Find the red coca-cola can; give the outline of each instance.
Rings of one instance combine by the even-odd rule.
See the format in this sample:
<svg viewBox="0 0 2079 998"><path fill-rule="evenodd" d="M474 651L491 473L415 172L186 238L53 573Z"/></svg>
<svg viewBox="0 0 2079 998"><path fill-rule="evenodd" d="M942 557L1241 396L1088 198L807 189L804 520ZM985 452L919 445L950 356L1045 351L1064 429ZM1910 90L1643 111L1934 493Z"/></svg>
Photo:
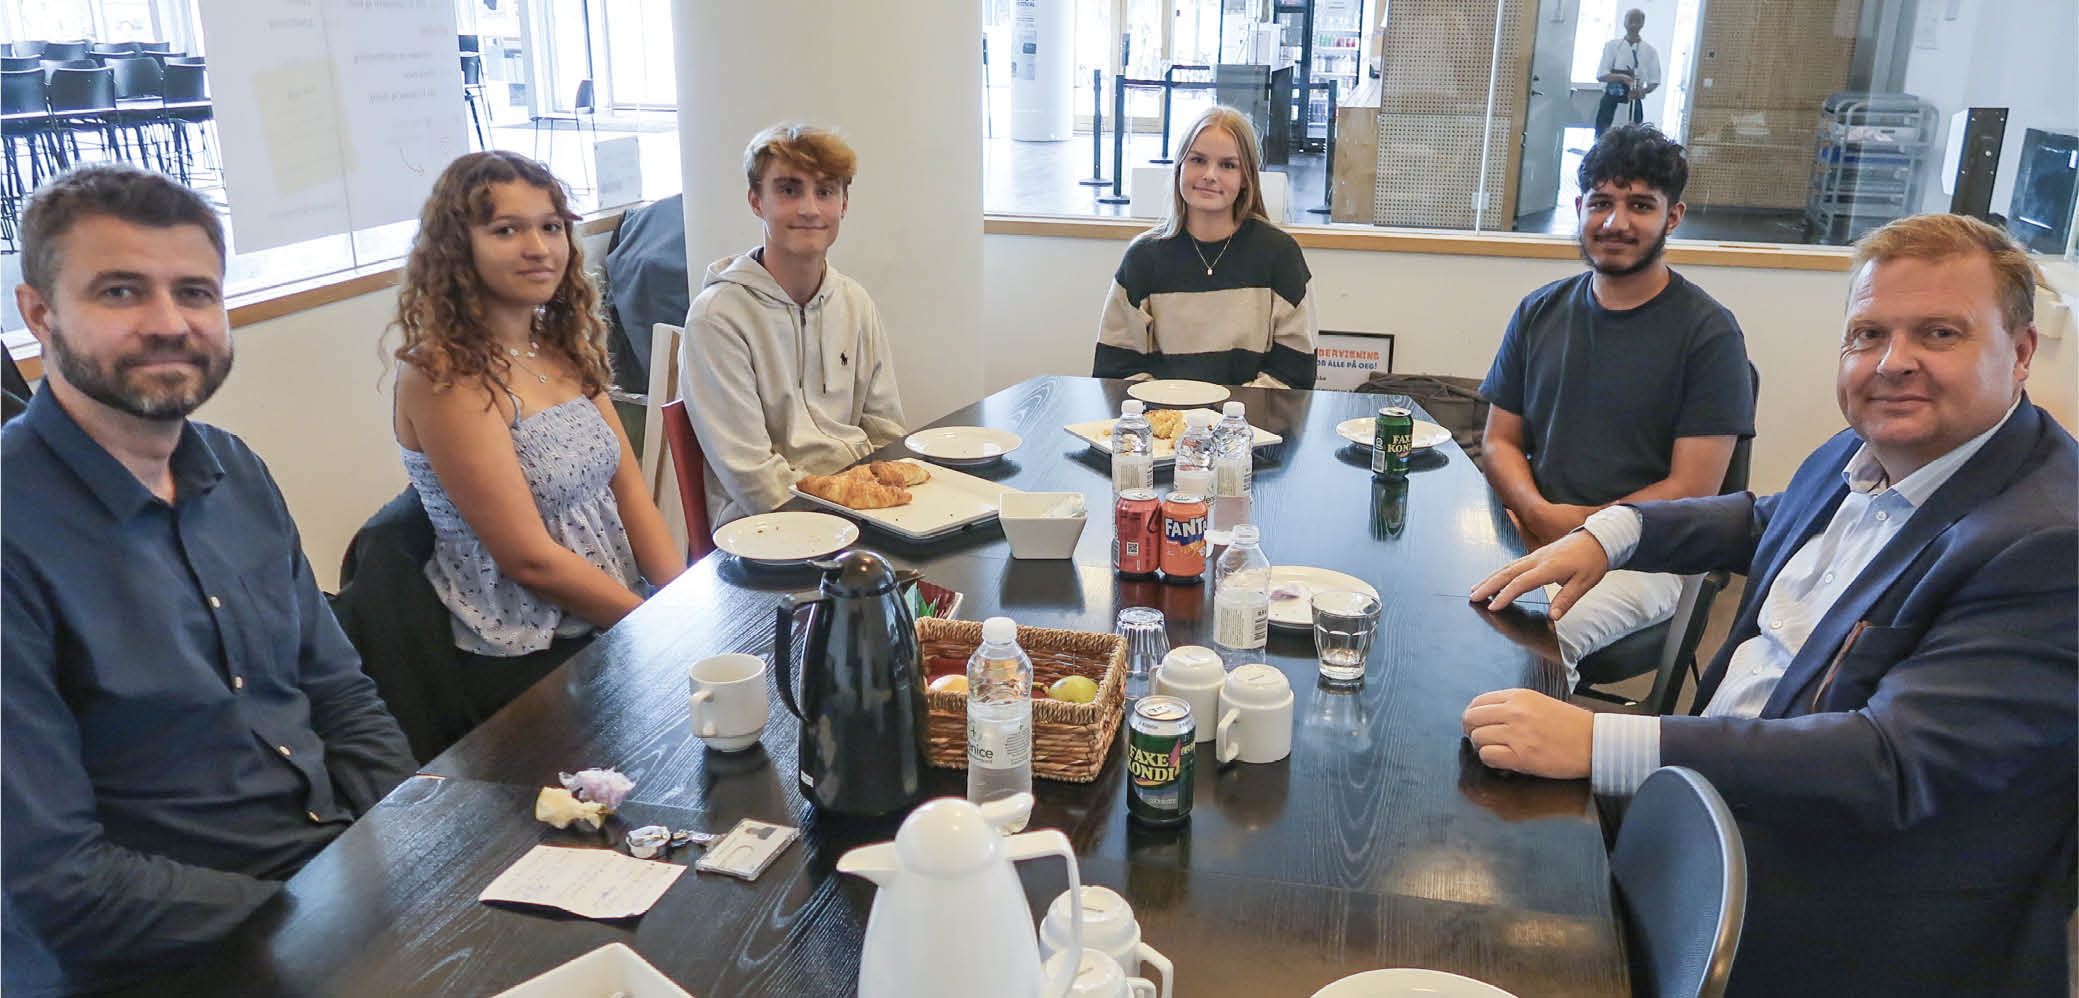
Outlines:
<svg viewBox="0 0 2079 998"><path fill-rule="evenodd" d="M1209 507L1205 496L1194 493L1171 492L1162 502L1162 518L1161 570L1165 581L1182 584L1201 583L1206 565L1206 531Z"/></svg>
<svg viewBox="0 0 2079 998"><path fill-rule="evenodd" d="M1153 578L1161 566L1161 554L1163 530L1162 504L1153 489L1129 489L1121 492L1117 500L1115 516L1116 539L1113 553L1115 570L1119 576L1131 578Z"/></svg>

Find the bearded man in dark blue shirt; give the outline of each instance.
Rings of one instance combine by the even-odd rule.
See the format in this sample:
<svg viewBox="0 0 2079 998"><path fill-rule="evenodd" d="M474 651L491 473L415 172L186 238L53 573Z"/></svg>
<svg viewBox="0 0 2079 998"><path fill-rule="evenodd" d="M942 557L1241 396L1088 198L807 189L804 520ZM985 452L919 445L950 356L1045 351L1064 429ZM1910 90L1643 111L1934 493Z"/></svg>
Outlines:
<svg viewBox="0 0 2079 998"><path fill-rule="evenodd" d="M282 497L260 459L231 433L185 419L221 385L233 362L224 296L225 237L213 209L192 191L158 175L122 166L93 166L55 178L33 197L22 218L24 283L15 292L24 318L44 349L45 387L0 436L0 569L4 571L4 631L0 631L0 743L5 743L0 874L5 889L5 984L8 994L90 990L161 969L231 930L279 891L283 880L414 770L408 746L319 593Z"/></svg>

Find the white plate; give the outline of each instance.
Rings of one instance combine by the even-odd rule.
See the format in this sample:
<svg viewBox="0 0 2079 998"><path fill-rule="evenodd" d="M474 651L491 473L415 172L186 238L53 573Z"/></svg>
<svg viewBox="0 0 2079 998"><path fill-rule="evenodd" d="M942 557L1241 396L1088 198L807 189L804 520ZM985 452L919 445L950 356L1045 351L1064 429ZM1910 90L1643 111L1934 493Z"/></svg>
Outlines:
<svg viewBox="0 0 2079 998"><path fill-rule="evenodd" d="M1335 429L1338 435L1352 443L1368 449L1374 445L1376 424L1375 417L1362 417L1340 422ZM1416 418L1413 422L1411 449L1416 451L1428 449L1453 439L1451 433L1439 425Z"/></svg>
<svg viewBox="0 0 2079 998"><path fill-rule="evenodd" d="M922 430L907 437L904 442L910 451L938 462L959 466L984 464L998 459L1016 449L1023 443L1017 434L1003 430L974 426L949 426Z"/></svg>
<svg viewBox="0 0 2079 998"><path fill-rule="evenodd" d="M1325 569L1301 566L1275 566L1271 575L1273 594L1269 610L1269 622L1274 626L1311 629L1312 625L1312 594L1316 592L1341 591L1358 591L1378 599L1377 589L1362 580L1346 574ZM1298 591L1293 595L1281 599L1278 590L1281 586Z"/></svg>
<svg viewBox="0 0 2079 998"><path fill-rule="evenodd" d="M754 563L770 565L794 564L840 551L856 542L859 536L858 526L840 517L812 512L775 512L736 519L716 530L713 536L716 546L725 552Z"/></svg>
<svg viewBox="0 0 2079 998"><path fill-rule="evenodd" d="M1147 403L1175 407L1207 406L1225 401L1231 394L1226 387L1201 381L1165 379L1134 382L1128 388L1128 394Z"/></svg>
<svg viewBox="0 0 2079 998"><path fill-rule="evenodd" d="M1115 419L1103 419L1089 422L1069 425L1063 428L1106 455L1111 454L1111 433ZM1154 443L1154 465L1166 466L1174 463L1174 439L1155 438ZM1285 439L1280 435L1252 425L1254 436L1251 448L1260 449L1282 443ZM1187 414L1191 411L1212 411L1208 410L1183 410Z"/></svg>
<svg viewBox="0 0 2079 998"><path fill-rule="evenodd" d="M925 467L932 477L922 484L905 487L913 499L907 505L880 509L857 510L805 493L797 485L792 493L839 514L856 519L912 541L928 541L954 533L966 527L995 519L999 514L1002 495L1012 490L1006 486L911 458L903 461Z"/></svg>
<svg viewBox="0 0 2079 998"><path fill-rule="evenodd" d="M1407 968L1368 971L1341 979L1316 992L1311 998L1516 998L1509 992L1470 978L1435 970Z"/></svg>
<svg viewBox="0 0 2079 998"><path fill-rule="evenodd" d="M626 995L630 998L692 998L690 993L679 987L624 943L615 942L605 945L499 994L496 998L572 998L576 996Z"/></svg>

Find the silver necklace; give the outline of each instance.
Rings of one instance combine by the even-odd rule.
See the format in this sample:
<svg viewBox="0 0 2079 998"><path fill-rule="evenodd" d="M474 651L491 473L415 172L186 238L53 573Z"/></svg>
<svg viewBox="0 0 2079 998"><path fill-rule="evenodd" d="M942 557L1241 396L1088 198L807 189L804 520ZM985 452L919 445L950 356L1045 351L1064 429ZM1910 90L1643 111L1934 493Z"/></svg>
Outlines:
<svg viewBox="0 0 2079 998"><path fill-rule="evenodd" d="M1220 251L1210 263L1207 262L1199 246L1198 240L1187 232L1187 237L1190 241L1194 250L1205 270L1206 276L1212 276L1217 265L1224 257L1225 253L1233 238L1233 233L1224 241Z"/></svg>
<svg viewBox="0 0 2079 998"><path fill-rule="evenodd" d="M549 376L540 373L530 365L526 364L522 358L537 358L540 349L538 341L530 339L529 348L524 353L515 347L507 347L512 362L516 363L529 373L534 375L541 384L549 384Z"/></svg>

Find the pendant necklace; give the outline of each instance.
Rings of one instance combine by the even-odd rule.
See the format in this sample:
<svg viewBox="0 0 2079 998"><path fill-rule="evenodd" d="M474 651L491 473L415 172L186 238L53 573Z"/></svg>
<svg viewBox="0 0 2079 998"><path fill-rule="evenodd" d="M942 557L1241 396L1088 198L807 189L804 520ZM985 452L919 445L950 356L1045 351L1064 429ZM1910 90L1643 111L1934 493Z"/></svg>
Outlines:
<svg viewBox="0 0 2079 998"><path fill-rule="evenodd" d="M534 375L540 383L547 384L550 379L522 361L521 358L537 358L540 349L538 341L530 339L529 349L523 353L518 348L512 347L507 348L510 358L529 373Z"/></svg>
<svg viewBox="0 0 2079 998"><path fill-rule="evenodd" d="M1233 238L1233 233L1224 241L1221 249L1211 262L1207 262L1196 238L1187 232L1187 237L1190 241L1201 263L1205 268L1205 274L1209 277L1213 275L1215 267L1224 257L1225 253Z"/></svg>

